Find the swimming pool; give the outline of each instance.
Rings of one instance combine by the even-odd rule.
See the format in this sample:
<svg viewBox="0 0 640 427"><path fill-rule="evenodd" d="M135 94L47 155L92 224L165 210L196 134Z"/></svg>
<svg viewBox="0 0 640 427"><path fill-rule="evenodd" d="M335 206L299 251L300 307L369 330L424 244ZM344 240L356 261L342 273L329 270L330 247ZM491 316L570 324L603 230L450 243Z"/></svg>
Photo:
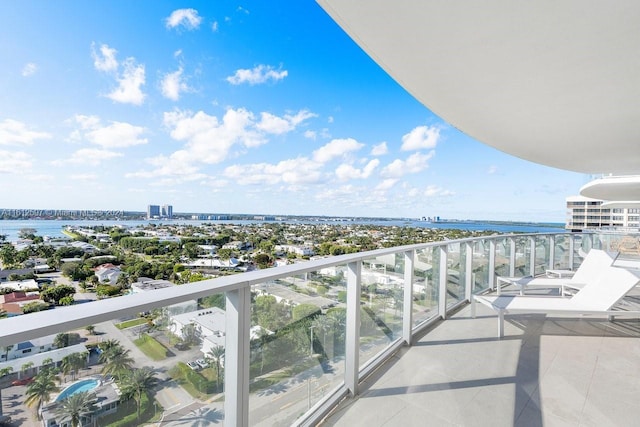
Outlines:
<svg viewBox="0 0 640 427"><path fill-rule="evenodd" d="M94 378L89 379L85 379L72 384L64 389L62 391L55 400L55 401L59 402L72 395L76 393L82 392L89 391L94 389L100 385L100 381Z"/></svg>

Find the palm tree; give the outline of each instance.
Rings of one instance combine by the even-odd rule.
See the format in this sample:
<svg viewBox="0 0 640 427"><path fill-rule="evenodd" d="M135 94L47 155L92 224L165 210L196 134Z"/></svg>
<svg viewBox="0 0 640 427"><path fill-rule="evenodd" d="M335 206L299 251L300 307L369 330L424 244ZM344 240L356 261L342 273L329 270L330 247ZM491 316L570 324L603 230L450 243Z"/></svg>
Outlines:
<svg viewBox="0 0 640 427"><path fill-rule="evenodd" d="M21 378L22 375L34 366L34 362L29 362L22 364L19 374L19 378Z"/></svg>
<svg viewBox="0 0 640 427"><path fill-rule="evenodd" d="M131 370L123 380L123 386L125 395L133 396L137 404L137 417L140 418L140 412L142 400L141 401L143 395L147 395L149 398L149 392L160 382L156 376L156 372L150 367L143 367L143 368Z"/></svg>
<svg viewBox="0 0 640 427"><path fill-rule="evenodd" d="M107 359L108 353L109 351L113 351L114 348L123 349L123 348L119 341L114 339L109 339L98 344L98 346L102 352L100 355L99 362L101 363L105 363Z"/></svg>
<svg viewBox="0 0 640 427"><path fill-rule="evenodd" d="M44 370L34 377L34 379L27 387L25 403L28 407L36 406L36 415L40 420L40 409L42 404L49 401L52 393L59 391L59 389L56 385L58 378L52 371Z"/></svg>
<svg viewBox="0 0 640 427"><path fill-rule="evenodd" d="M82 424L83 418L88 417L91 419L94 412L95 412L99 409L95 404L97 400L95 394L88 391L75 393L63 399L55 410L56 415L62 417L57 421L61 426L64 421L71 420L71 427L76 427Z"/></svg>
<svg viewBox="0 0 640 427"><path fill-rule="evenodd" d="M0 379L5 376L9 374L13 371L13 368L9 367L5 367L5 368L0 369ZM2 388L0 386L0 419L2 419L3 413L2 405L2 401L1 392Z"/></svg>
<svg viewBox="0 0 640 427"><path fill-rule="evenodd" d="M69 355L62 358L62 371L64 375L72 374L72 380L75 380L76 375L79 370L86 366L87 353L86 352L82 353L73 353Z"/></svg>
<svg viewBox="0 0 640 427"><path fill-rule="evenodd" d="M206 356L206 358L214 362L216 369L216 376L217 390L220 386L220 370L222 363L222 361L225 355L225 347L217 345L210 349Z"/></svg>
<svg viewBox="0 0 640 427"><path fill-rule="evenodd" d="M101 359L104 355L104 365L102 371L103 374L109 374L118 378L125 372L131 369L134 362L133 358L129 354L129 350L125 349L121 346L113 347L101 354Z"/></svg>

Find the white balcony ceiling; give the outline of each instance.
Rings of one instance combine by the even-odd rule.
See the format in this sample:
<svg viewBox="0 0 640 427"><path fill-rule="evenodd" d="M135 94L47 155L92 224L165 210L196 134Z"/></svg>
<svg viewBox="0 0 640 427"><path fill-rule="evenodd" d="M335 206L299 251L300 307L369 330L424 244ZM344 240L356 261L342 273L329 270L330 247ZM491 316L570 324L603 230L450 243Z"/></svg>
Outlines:
<svg viewBox="0 0 640 427"><path fill-rule="evenodd" d="M387 72L412 95L445 121L481 142L518 157L549 166L586 173L634 174L640 172L640 1L622 1L579 0L520 2L488 0L474 2L395 0L317 0L341 27Z"/></svg>

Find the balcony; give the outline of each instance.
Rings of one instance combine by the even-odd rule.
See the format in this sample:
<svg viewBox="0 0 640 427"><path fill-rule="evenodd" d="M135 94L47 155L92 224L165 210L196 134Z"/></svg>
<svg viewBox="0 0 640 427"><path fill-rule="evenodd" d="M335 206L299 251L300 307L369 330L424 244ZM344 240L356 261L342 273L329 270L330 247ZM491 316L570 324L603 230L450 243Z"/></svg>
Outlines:
<svg viewBox="0 0 640 427"><path fill-rule="evenodd" d="M84 415L83 422L107 425L127 416L131 424L184 425L203 423L234 425L286 425L423 424L426 419L438 425L632 425L640 414L634 403L639 349L637 339L640 329L636 321L530 315L508 318L504 339L496 339L496 315L488 309L472 320L468 304L472 294L494 289L496 276L540 275L550 268L577 269L584 254L593 248L612 249L628 234L563 234L505 235L398 247L335 257L206 281L0 320L1 368L12 366L13 371L0 379L4 414L16 425L60 425L65 419L59 392L69 395L84 385L119 395L121 403ZM26 343L63 333L74 333L74 344L61 348L82 354L85 361L73 370L67 357L53 391L41 397L42 404L25 405L27 381L68 356L43 354ZM160 382L149 389L147 399L127 398L129 372L147 365ZM116 340L132 359L127 372L105 369L106 364L94 348ZM618 262L634 267L631 255ZM32 353L16 359L18 349ZM84 328L93 325L95 335ZM224 355L214 353L224 347Z"/></svg>

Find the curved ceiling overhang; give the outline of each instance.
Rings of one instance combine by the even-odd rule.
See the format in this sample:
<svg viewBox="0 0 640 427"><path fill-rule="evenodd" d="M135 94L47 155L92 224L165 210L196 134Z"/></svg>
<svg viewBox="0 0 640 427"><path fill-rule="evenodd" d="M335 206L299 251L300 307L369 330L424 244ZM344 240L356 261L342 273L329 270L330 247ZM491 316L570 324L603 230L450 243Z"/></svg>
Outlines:
<svg viewBox="0 0 640 427"><path fill-rule="evenodd" d="M587 197L608 201L617 201L621 202L640 201L640 176L622 176L620 177L612 176L594 180L584 185L580 190L580 195Z"/></svg>
<svg viewBox="0 0 640 427"><path fill-rule="evenodd" d="M601 204L601 207L604 208L614 209L617 208L640 208L640 201L606 201Z"/></svg>
<svg viewBox="0 0 640 427"><path fill-rule="evenodd" d="M327 13L393 78L424 105L450 124L481 142L518 157L541 164L578 172L627 174L640 173L640 26L640 2L627 0L612 2L582 0L519 2L488 0L477 2L394 0L317 0Z"/></svg>

